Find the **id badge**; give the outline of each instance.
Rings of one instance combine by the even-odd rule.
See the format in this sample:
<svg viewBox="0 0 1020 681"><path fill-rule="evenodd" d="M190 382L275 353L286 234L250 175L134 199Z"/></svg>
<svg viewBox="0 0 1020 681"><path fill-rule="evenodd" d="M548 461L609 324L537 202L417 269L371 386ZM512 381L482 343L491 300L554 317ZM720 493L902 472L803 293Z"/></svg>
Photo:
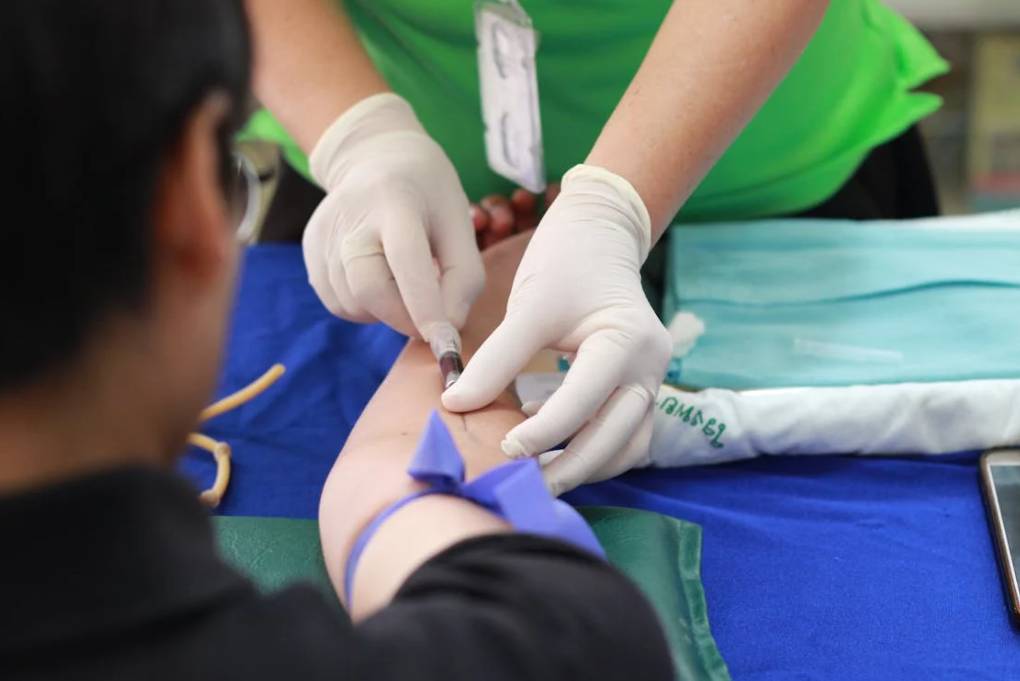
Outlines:
<svg viewBox="0 0 1020 681"><path fill-rule="evenodd" d="M485 141L488 164L493 171L532 192L542 192L546 186L535 57L538 40L529 18L517 2L502 2L486 0L476 4L475 15L483 119L485 126Z"/></svg>

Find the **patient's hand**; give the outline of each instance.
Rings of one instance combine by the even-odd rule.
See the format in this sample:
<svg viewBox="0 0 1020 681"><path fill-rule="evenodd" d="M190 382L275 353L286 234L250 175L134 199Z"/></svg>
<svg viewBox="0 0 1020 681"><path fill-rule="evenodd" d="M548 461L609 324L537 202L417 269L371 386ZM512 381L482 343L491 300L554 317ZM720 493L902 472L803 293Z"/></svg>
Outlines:
<svg viewBox="0 0 1020 681"><path fill-rule="evenodd" d="M559 183L554 183L549 186L541 197L519 187L509 198L498 194L489 195L471 206L471 215L479 248L484 250L515 234L532 229L537 225L546 207L550 205L559 193Z"/></svg>

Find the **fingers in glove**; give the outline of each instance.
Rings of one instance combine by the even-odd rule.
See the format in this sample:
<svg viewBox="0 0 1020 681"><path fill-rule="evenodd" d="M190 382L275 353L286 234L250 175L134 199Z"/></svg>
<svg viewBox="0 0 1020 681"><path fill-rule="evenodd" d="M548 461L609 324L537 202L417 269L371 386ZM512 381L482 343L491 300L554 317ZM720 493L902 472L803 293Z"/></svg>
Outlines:
<svg viewBox="0 0 1020 681"><path fill-rule="evenodd" d="M372 321L377 320L408 336L418 336L417 328L408 313L384 252L353 257L343 264L333 268L329 274L335 291L349 288L351 297L371 315Z"/></svg>
<svg viewBox="0 0 1020 681"><path fill-rule="evenodd" d="M380 210L382 244L386 259L405 309L418 333L414 334L425 338L434 324L447 322L440 285L433 259L431 248L423 220L428 218L414 203L393 203ZM466 221L467 211L463 210L460 219Z"/></svg>
<svg viewBox="0 0 1020 681"><path fill-rule="evenodd" d="M334 315L343 317L346 310L346 306L341 305L329 280L327 265L325 259L321 253L305 248L304 257L309 283L324 306Z"/></svg>
<svg viewBox="0 0 1020 681"><path fill-rule="evenodd" d="M651 435L651 395L639 386L620 387L594 417L574 438L562 454L545 467L543 474L552 493L556 496L587 482L613 477L640 463L647 451Z"/></svg>
<svg viewBox="0 0 1020 681"><path fill-rule="evenodd" d="M440 287L447 319L458 329L464 326L473 303L485 286L485 269L474 243L470 243L473 253L450 264L440 263L442 273Z"/></svg>
<svg viewBox="0 0 1020 681"><path fill-rule="evenodd" d="M468 363L459 380L442 394L442 403L445 408L454 412L463 412L478 409L489 404L498 397L523 369L535 354L547 344L548 340L541 332L537 332L533 318L525 315L506 316L503 321L483 343Z"/></svg>
<svg viewBox="0 0 1020 681"><path fill-rule="evenodd" d="M620 384L620 379L628 360L627 345L613 338L617 331L602 331L594 334L581 343L575 361L567 372L563 382L549 398L539 412L511 430L502 444L503 452L512 458L534 456L552 448L569 438L597 413Z"/></svg>
<svg viewBox="0 0 1020 681"><path fill-rule="evenodd" d="M449 229L450 225L443 224L436 231L433 245L434 253L440 269L440 286L442 301L446 319L459 329L464 325L473 303L483 290L485 283L485 268L477 243L471 238L469 229ZM457 205L442 213L436 215L435 220L454 220L462 213Z"/></svg>
<svg viewBox="0 0 1020 681"><path fill-rule="evenodd" d="M627 442L623 450L608 460L605 465L596 471L589 477L587 482L597 482L615 477L635 468L647 467L651 463L650 456L650 446L654 431L654 397L646 414L646 415L632 437Z"/></svg>
<svg viewBox="0 0 1020 681"><path fill-rule="evenodd" d="M332 314L352 321L364 323L375 321L374 317L356 301L347 284L342 257L336 244L330 243L329 235L334 214L328 196L321 203L310 219L305 231L302 241L303 254L310 284L323 304Z"/></svg>

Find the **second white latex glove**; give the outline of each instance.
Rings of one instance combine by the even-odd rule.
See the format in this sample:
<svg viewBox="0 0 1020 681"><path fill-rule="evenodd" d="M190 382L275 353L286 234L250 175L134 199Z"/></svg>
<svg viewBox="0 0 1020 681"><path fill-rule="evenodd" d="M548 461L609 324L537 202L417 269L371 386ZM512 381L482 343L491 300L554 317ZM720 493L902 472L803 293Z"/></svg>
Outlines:
<svg viewBox="0 0 1020 681"><path fill-rule="evenodd" d="M586 482L610 478L638 465L647 465L654 398L664 376L673 342L647 301L641 285L640 268L650 249L650 219L642 200L627 181L602 168L580 164L564 175L561 192L542 220L524 254L513 283L504 320L473 356L458 382L442 395L443 406L453 411L471 411L490 403L512 382L538 350L548 348L577 354L563 382L537 413L510 431L502 444L503 452L514 458L539 455L574 436L564 453L545 467L546 480L555 495Z"/></svg>
<svg viewBox="0 0 1020 681"><path fill-rule="evenodd" d="M311 173L328 194L310 219L303 240L303 251L311 285L327 308L336 315L357 322L381 321L403 333L430 339L430 329L447 321L460 328L484 283L484 270L469 216L469 205L455 170L440 146L425 132L407 101L393 93L371 96L352 107L327 129L310 155Z"/></svg>

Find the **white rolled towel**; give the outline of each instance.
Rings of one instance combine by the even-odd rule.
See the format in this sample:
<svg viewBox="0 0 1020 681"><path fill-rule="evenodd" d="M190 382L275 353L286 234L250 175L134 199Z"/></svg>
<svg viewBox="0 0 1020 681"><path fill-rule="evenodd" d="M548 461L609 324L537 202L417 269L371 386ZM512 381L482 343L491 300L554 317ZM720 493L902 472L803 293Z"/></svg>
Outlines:
<svg viewBox="0 0 1020 681"><path fill-rule="evenodd" d="M1020 380L976 380L970 381L824 387L785 388L739 391L712 389L690 392L663 385L657 397L649 466L672 467L724 462L766 455L885 454L943 454L1007 446L1020 446ZM562 381L563 373L525 374L517 378L517 392L524 401L543 402Z"/></svg>
<svg viewBox="0 0 1020 681"><path fill-rule="evenodd" d="M942 454L1020 444L1020 380L976 380L972 381L852 386L766 389L739 391L716 389L687 392L666 385L660 389L655 408L655 419L650 451L651 467L671 467L723 462L771 454L813 455L824 454Z"/></svg>

